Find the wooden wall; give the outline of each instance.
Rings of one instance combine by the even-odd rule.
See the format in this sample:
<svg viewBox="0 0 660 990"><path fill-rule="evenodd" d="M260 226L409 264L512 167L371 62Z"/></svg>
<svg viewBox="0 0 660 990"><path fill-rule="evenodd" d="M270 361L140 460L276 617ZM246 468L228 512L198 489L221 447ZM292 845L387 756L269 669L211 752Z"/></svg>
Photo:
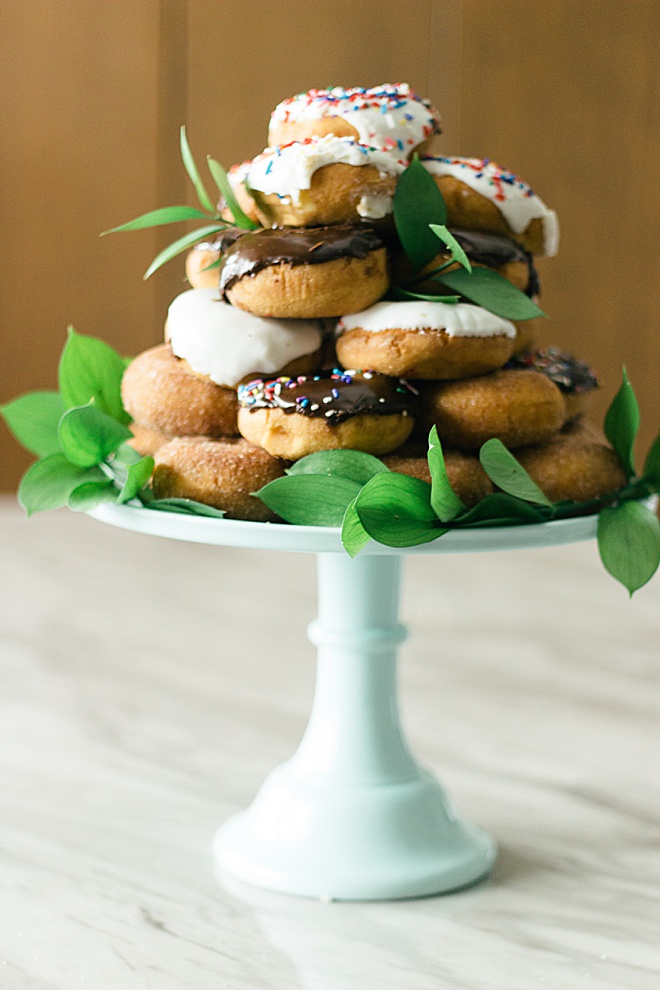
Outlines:
<svg viewBox="0 0 660 990"><path fill-rule="evenodd" d="M658 99L660 69L653 44L660 25L660 3L645 0L389 0L361 7L347 0L254 0L245 18L226 0L13 0L0 0L0 105L4 127L0 167L0 402L33 388L54 386L57 360L68 322L84 333L101 336L126 353L135 353L160 340L167 304L183 286L182 264L173 263L144 284L140 277L157 250L171 238L171 228L99 238L98 232L156 206L192 200L178 156L178 129L184 121L198 161L209 152L228 165L263 148L269 111L283 97L318 84L366 85L404 79L440 107L445 123L443 151L488 156L519 172L559 212L563 234L560 257L542 263L545 307L553 319L543 324L543 343L559 343L595 363L604 385L595 410L600 414L617 386L624 360L643 404L643 447L660 425L660 350L657 344L659 247L655 235L660 209ZM12 488L29 460L0 426L0 488Z"/></svg>

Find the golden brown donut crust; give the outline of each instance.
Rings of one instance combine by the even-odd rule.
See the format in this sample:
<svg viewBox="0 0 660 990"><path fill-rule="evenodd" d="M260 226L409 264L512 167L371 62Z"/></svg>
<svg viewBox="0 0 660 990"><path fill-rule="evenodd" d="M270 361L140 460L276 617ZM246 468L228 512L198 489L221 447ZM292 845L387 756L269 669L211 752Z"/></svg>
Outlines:
<svg viewBox="0 0 660 990"><path fill-rule="evenodd" d="M288 263L270 265L252 275L246 275L225 292L232 305L262 317L307 319L339 316L360 311L369 307L383 296L389 287L387 256L384 247L368 253L365 258L342 257L318 264L293 265Z"/></svg>
<svg viewBox="0 0 660 990"><path fill-rule="evenodd" d="M483 468L477 456L454 450L444 449L443 453L448 479L451 487L467 508L471 507L493 492L495 488ZM404 448L381 458L383 462L391 471L408 475L430 483L431 479L427 457L413 449L408 451Z"/></svg>
<svg viewBox="0 0 660 990"><path fill-rule="evenodd" d="M217 288L219 280L219 267L209 268L208 266L220 260L220 251L209 248L203 248L196 247L191 250L186 257L185 270L187 280L192 288Z"/></svg>
<svg viewBox="0 0 660 990"><path fill-rule="evenodd" d="M443 330L427 329L422 331L396 328L374 332L357 327L343 332L336 340L336 350L339 361L345 367L370 369L395 377L434 380L448 380L483 374L503 366L513 353L514 339L501 334L481 337L451 336Z"/></svg>
<svg viewBox="0 0 660 990"><path fill-rule="evenodd" d="M231 438L216 440L200 437L174 438L156 452L153 480L153 489L157 498L189 498L225 511L228 518L258 521L271 521L277 518L265 505L251 494L273 480L282 476L286 465L261 449L253 447L245 439Z"/></svg>
<svg viewBox="0 0 660 990"><path fill-rule="evenodd" d="M263 226L318 226L342 223L359 223L364 219L356 210L364 195L393 196L397 180L394 175L382 174L374 165L351 165L340 161L322 166L313 173L309 189L300 190L298 202L287 202L274 194L266 194L256 189L252 190L258 216Z"/></svg>
<svg viewBox="0 0 660 990"><path fill-rule="evenodd" d="M551 501L585 501L618 489L625 485L626 477L615 453L591 427L579 422L571 425L546 442L518 451L516 455L518 460L536 483Z"/></svg>
<svg viewBox="0 0 660 990"><path fill-rule="evenodd" d="M426 426L436 425L440 439L445 443L460 450L477 450L487 439L498 438L508 447L513 449L548 440L559 431L565 420L566 411L564 399L558 387L542 373L526 370L500 370L486 376L425 386L422 393L422 420Z"/></svg>
<svg viewBox="0 0 660 990"><path fill-rule="evenodd" d="M491 201L452 175L432 176L441 191L447 207L447 226L468 230L481 230L507 237L519 243L532 254L544 254L544 232L541 218L534 218L520 235L510 228L497 206Z"/></svg>
<svg viewBox="0 0 660 990"><path fill-rule="evenodd" d="M235 390L217 385L207 378L192 371L186 362L174 357L169 346L163 343L136 356L127 369L122 380L122 397L126 410L139 425L170 436L236 436L239 432L237 426L237 399Z"/></svg>
<svg viewBox="0 0 660 990"><path fill-rule="evenodd" d="M333 449L351 449L368 453L378 456L394 450L405 442L413 429L413 418L402 414L380 415L367 413L355 415L335 425L330 425L321 417L311 417L296 413L288 414L278 408L239 408L238 423L241 434L253 444L263 448L275 457L296 460L315 452Z"/></svg>
<svg viewBox="0 0 660 990"><path fill-rule="evenodd" d="M293 142L301 142L313 137L324 137L330 135L341 137L348 137L360 143L360 135L356 128L343 118L328 116L312 120L300 121L285 121L271 124L268 133L268 146L273 147ZM432 138L427 138L410 150L407 157L411 158L415 153L422 155L431 154Z"/></svg>

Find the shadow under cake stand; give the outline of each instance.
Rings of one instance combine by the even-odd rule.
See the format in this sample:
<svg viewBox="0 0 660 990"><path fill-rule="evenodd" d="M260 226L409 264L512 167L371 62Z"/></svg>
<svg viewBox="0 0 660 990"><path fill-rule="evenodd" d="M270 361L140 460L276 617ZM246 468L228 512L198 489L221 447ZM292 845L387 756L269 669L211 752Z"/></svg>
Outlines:
<svg viewBox="0 0 660 990"><path fill-rule="evenodd" d="M309 723L295 755L269 774L250 807L228 819L216 832L213 855L220 870L244 882L278 892L323 899L380 900L439 894L472 884L490 873L496 854L496 843L488 833L458 817L440 783L416 761L403 735L399 717L396 674L397 647L406 637L406 629L397 622L403 557L407 554L438 554L535 548L572 543L595 537L596 516L531 525L450 532L434 542L399 550L371 542L352 561L342 547L339 529L214 519L124 506L103 505L90 513L96 520L145 534L212 545L317 553L318 563L318 618L309 625L308 636L318 651L316 689Z"/></svg>

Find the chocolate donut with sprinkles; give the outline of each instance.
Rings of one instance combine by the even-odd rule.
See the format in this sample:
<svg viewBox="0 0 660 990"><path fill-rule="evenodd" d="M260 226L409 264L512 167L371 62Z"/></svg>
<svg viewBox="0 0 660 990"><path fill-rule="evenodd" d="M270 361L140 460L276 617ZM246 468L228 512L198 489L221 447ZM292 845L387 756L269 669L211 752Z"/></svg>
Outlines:
<svg viewBox="0 0 660 990"><path fill-rule="evenodd" d="M407 382L369 371L335 370L310 377L283 377L268 381L256 380L238 389L239 431L251 443L264 449L274 456L290 460L296 460L309 454L328 449L352 449L376 455L384 454L394 450L406 441L413 428L412 410L416 392Z"/></svg>
<svg viewBox="0 0 660 990"><path fill-rule="evenodd" d="M447 209L447 225L466 230L481 230L511 238L519 243L532 254L551 257L557 254L559 239L559 227L556 213L548 208L522 179L489 159L456 157L430 156L421 159L423 165L433 177L444 197Z"/></svg>
<svg viewBox="0 0 660 990"><path fill-rule="evenodd" d="M398 158L409 156L424 149L432 135L441 133L440 116L427 100L422 99L405 84L385 84L370 88L349 88L313 89L284 100L276 107L271 116L268 136L270 145L284 144L314 136L322 137L329 134L354 138L361 143L392 153Z"/></svg>

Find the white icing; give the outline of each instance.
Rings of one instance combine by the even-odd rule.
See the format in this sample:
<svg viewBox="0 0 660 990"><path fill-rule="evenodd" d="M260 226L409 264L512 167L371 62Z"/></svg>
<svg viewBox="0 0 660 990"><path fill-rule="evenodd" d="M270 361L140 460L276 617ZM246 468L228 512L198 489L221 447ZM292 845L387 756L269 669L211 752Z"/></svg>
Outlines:
<svg viewBox="0 0 660 990"><path fill-rule="evenodd" d="M370 193L362 196L358 203L356 208L358 215L367 219L380 219L388 215L392 212L392 207L393 197L384 194Z"/></svg>
<svg viewBox="0 0 660 990"><path fill-rule="evenodd" d="M330 164L343 163L359 167L367 165L374 166L382 176L399 176L407 165L405 161L395 159L391 154L368 147L350 138L330 135L320 138L315 137L304 141L267 149L253 160L247 175L247 184L249 188L276 195L284 202L300 203L300 192L310 188L313 174L317 169ZM391 197L381 194L371 202L369 197L364 197L361 204L364 211L360 215L370 219L377 219L392 211Z"/></svg>
<svg viewBox="0 0 660 990"><path fill-rule="evenodd" d="M557 254L559 239L559 225L556 213L548 208L538 196L517 176L487 159L448 157L423 157L422 164L434 176L451 175L493 203L499 209L511 230L522 235L533 219L540 218L543 224L544 254L549 257Z"/></svg>
<svg viewBox="0 0 660 990"><path fill-rule="evenodd" d="M421 332L429 330L443 330L451 337L484 337L502 335L515 339L516 331L514 324L478 306L466 303L451 304L439 302L410 301L406 302L380 302L361 312L342 317L337 324L337 335L349 330L358 328L370 332L376 332L396 329L413 330Z"/></svg>
<svg viewBox="0 0 660 990"><path fill-rule="evenodd" d="M188 362L195 372L208 376L217 384L232 388L248 375L258 372L268 375L278 373L289 362L317 350L321 345L321 324L314 320L286 320L259 317L220 301L218 288L201 288L189 290L176 297L169 307L166 332L174 354Z"/></svg>
<svg viewBox="0 0 660 990"><path fill-rule="evenodd" d="M370 89L355 88L346 90L339 87L328 90L312 90L307 93L299 94L278 104L271 116L271 126L292 122L316 120L328 117L339 117L354 127L361 143L392 153L397 157L404 157L429 136L438 130L439 116L433 108L414 93L407 84L386 84Z"/></svg>

